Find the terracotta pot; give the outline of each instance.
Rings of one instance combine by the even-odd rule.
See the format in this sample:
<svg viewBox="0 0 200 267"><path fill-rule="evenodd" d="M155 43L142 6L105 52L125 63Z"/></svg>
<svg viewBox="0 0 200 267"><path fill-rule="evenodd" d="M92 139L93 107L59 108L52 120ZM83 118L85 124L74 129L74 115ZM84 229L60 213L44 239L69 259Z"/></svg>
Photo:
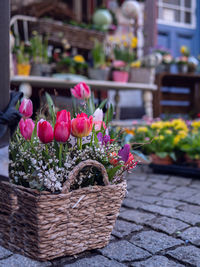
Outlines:
<svg viewBox="0 0 200 267"><path fill-rule="evenodd" d="M169 156L164 157L166 158L161 158L159 157L155 154L151 154L152 163L162 165L171 165L173 161L172 160Z"/></svg>
<svg viewBox="0 0 200 267"><path fill-rule="evenodd" d="M31 67L30 64L17 64L17 73L18 75L29 76L30 74Z"/></svg>
<svg viewBox="0 0 200 267"><path fill-rule="evenodd" d="M188 154L185 154L184 158L187 163L192 164L196 161L195 160L190 158Z"/></svg>
<svg viewBox="0 0 200 267"><path fill-rule="evenodd" d="M195 160L196 165L197 163L197 168L200 168L200 158L199 160Z"/></svg>
<svg viewBox="0 0 200 267"><path fill-rule="evenodd" d="M113 81L118 82L126 83L128 82L129 74L128 72L124 71L113 71L112 74Z"/></svg>

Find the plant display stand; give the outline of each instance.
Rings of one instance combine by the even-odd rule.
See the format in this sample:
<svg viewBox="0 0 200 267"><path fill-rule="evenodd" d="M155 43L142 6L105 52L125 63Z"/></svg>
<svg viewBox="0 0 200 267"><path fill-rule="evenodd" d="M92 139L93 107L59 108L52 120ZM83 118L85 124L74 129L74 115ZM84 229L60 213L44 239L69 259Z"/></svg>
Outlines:
<svg viewBox="0 0 200 267"><path fill-rule="evenodd" d="M153 164L153 163L149 165L152 169L154 173L167 174L171 174L179 176L189 177L200 178L200 169L198 168L196 168L191 165L175 165L177 164L169 165L165 165Z"/></svg>
<svg viewBox="0 0 200 267"><path fill-rule="evenodd" d="M6 182L0 182L0 244L14 252L39 260L48 260L66 255L74 255L86 250L100 248L108 244L115 221L119 213L119 210L126 191L126 181L116 184L109 184L106 168L98 162L93 160L88 160L80 163L73 169L64 185L62 193L58 194L54 194L44 191L41 192ZM80 171L85 167L93 165L101 171L103 178L104 186L95 186L87 187L71 191L71 187Z"/></svg>

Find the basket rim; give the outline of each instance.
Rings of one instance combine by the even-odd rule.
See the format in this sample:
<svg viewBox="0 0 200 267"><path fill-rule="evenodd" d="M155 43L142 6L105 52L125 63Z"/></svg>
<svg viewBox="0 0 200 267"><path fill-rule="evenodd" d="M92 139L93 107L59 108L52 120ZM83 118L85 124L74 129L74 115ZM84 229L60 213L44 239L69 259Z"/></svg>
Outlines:
<svg viewBox="0 0 200 267"><path fill-rule="evenodd" d="M103 185L98 185L85 187L74 190L69 192L63 193L62 192L58 193L54 193L46 191L38 191L37 189L33 189L29 188L19 185L14 184L8 181L0 181L0 184L8 185L15 191L21 191L27 194L34 196L51 196L53 197L58 196L62 196L71 194L74 192L82 194L87 192L88 193L92 193L97 192L102 190L102 188L126 187L127 185L127 184L126 180L124 180L120 182L115 184Z"/></svg>

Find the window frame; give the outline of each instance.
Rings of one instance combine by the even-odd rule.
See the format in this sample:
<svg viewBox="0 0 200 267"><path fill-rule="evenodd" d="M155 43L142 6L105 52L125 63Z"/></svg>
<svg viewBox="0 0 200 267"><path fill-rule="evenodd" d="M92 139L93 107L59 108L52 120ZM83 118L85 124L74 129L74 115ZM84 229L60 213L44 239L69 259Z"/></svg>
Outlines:
<svg viewBox="0 0 200 267"><path fill-rule="evenodd" d="M163 0L158 0L157 7L158 11L158 15L157 22L159 24L172 26L186 28L191 29L195 29L196 27L196 0L191 0L191 7L185 7L184 2L184 0L180 0L180 5L171 4L163 3ZM159 18L160 7L161 8L167 8L180 11L180 15L181 21L179 22L173 22L162 19ZM183 22L185 12L190 12L191 16L191 23L187 23Z"/></svg>

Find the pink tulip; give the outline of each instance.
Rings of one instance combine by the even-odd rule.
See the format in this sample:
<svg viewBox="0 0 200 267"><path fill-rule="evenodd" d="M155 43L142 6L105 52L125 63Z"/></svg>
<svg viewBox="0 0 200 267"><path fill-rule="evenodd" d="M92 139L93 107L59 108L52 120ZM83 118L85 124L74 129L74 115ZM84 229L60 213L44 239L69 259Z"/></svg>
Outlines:
<svg viewBox="0 0 200 267"><path fill-rule="evenodd" d="M71 119L70 112L67 112L66 110L62 110L57 112L56 123L59 122L66 122L68 125L70 133L71 131Z"/></svg>
<svg viewBox="0 0 200 267"><path fill-rule="evenodd" d="M37 134L41 142L45 144L48 143L52 142L54 137L53 129L50 123L42 119L38 122L37 127Z"/></svg>
<svg viewBox="0 0 200 267"><path fill-rule="evenodd" d="M90 98L91 94L90 88L89 87L86 83L82 82L81 82L78 84L73 88L71 88L71 92L72 94L75 98L84 100Z"/></svg>
<svg viewBox="0 0 200 267"><path fill-rule="evenodd" d="M56 141L59 142L65 143L69 138L71 131L71 120L70 122L70 123L69 123L62 121L60 122L56 122L54 129L54 136Z"/></svg>
<svg viewBox="0 0 200 267"><path fill-rule="evenodd" d="M103 126L103 129L106 129L106 126L104 122L102 121L94 121L93 123L95 126L95 131L100 131L102 128Z"/></svg>
<svg viewBox="0 0 200 267"><path fill-rule="evenodd" d="M33 119L25 119L25 120L22 118L19 123L19 128L22 135L26 140L31 140L32 133L34 129L35 125L33 121L31 120Z"/></svg>
<svg viewBox="0 0 200 267"><path fill-rule="evenodd" d="M29 99L24 98L19 108L19 112L26 118L28 118L32 116L33 112L33 105L31 100Z"/></svg>
<svg viewBox="0 0 200 267"><path fill-rule="evenodd" d="M72 119L72 135L76 137L81 138L89 135L92 130L93 124L93 118L91 115L88 119L88 116L84 113L80 113L82 114L78 114L76 118Z"/></svg>

